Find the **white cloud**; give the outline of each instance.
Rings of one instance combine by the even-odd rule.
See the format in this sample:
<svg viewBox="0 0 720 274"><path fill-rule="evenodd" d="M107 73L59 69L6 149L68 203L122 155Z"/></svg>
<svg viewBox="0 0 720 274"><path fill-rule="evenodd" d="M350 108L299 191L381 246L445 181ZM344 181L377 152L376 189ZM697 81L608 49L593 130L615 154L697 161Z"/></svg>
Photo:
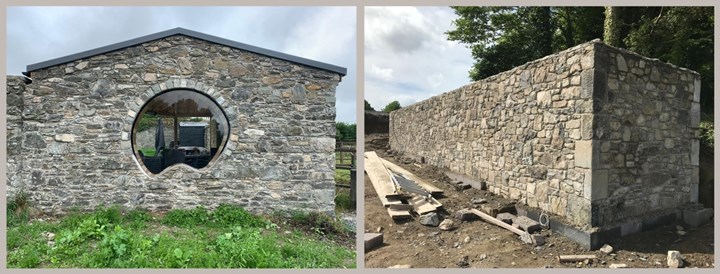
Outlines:
<svg viewBox="0 0 720 274"><path fill-rule="evenodd" d="M433 89L436 89L442 85L444 78L443 74L439 72L438 72L431 75L427 78L427 81Z"/></svg>
<svg viewBox="0 0 720 274"><path fill-rule="evenodd" d="M389 81L393 80L393 70L389 68L381 68L373 64L372 64L370 69L369 74L378 78L385 81Z"/></svg>
<svg viewBox="0 0 720 274"><path fill-rule="evenodd" d="M403 107L444 92L450 91L469 83L468 71L471 67L473 62L470 51L463 45L453 41L448 41L444 33L452 28L451 21L457 17L449 7L368 7L365 11L365 63L367 75L365 81L365 98L376 109L380 109L390 102L396 100L400 102ZM392 78L383 78L376 74L383 70L392 70ZM403 41L398 41L397 37L405 37ZM406 36L396 35L405 31Z"/></svg>
<svg viewBox="0 0 720 274"><path fill-rule="evenodd" d="M354 7L7 7L7 74L19 75L28 65L174 28L181 27L252 45L348 68L348 73L337 87L337 121L356 122L356 88L356 11Z"/></svg>

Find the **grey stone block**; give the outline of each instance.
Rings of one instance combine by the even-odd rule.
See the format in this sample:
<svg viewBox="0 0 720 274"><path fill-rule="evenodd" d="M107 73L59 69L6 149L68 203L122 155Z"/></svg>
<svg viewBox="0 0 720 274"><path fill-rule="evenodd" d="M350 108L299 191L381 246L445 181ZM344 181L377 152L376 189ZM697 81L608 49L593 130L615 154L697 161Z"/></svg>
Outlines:
<svg viewBox="0 0 720 274"><path fill-rule="evenodd" d="M693 227L697 227L706 223L713 219L713 210L710 208L703 208L701 209L687 209L683 211L683 222Z"/></svg>
<svg viewBox="0 0 720 274"><path fill-rule="evenodd" d="M365 233L364 236L364 249L366 252L382 245L383 243L383 234L381 233Z"/></svg>

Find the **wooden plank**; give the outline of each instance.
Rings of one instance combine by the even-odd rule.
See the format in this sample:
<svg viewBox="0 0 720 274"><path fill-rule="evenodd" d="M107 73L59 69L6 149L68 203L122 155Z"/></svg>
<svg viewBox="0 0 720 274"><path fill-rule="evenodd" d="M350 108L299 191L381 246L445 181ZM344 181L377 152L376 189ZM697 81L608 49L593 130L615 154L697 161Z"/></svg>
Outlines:
<svg viewBox="0 0 720 274"><path fill-rule="evenodd" d="M562 263L563 262L575 262L587 260L592 260L597 258L596 255L558 255L558 261Z"/></svg>
<svg viewBox="0 0 720 274"><path fill-rule="evenodd" d="M474 214L478 215L478 216L486 221L506 229L518 235L522 235L526 234L526 232L512 226L487 214L483 212L476 209L470 209Z"/></svg>
<svg viewBox="0 0 720 274"><path fill-rule="evenodd" d="M397 210L414 210L414 209L413 205L409 204L391 204L387 207Z"/></svg>
<svg viewBox="0 0 720 274"><path fill-rule="evenodd" d="M386 207L394 205L399 205L403 204L401 200L399 198L395 197L382 197L378 196L380 199L382 204Z"/></svg>
<svg viewBox="0 0 720 274"><path fill-rule="evenodd" d="M404 219L411 218L411 215L409 211L407 210L396 210L391 208L387 208L388 213L393 220Z"/></svg>
<svg viewBox="0 0 720 274"><path fill-rule="evenodd" d="M520 236L521 240L526 243L536 245L544 245L545 241L544 237L540 235L532 235L529 233L506 223L491 216L483 212L476 209L470 209L471 212L477 215L484 220L488 222L492 223L508 230Z"/></svg>
<svg viewBox="0 0 720 274"><path fill-rule="evenodd" d="M413 197L408 201L413 207L416 212L421 215L429 212L433 212L443 205L433 198L427 199L418 195L413 195Z"/></svg>
<svg viewBox="0 0 720 274"><path fill-rule="evenodd" d="M394 190L394 186L392 185L392 181L389 174L377 155L374 151L365 152L365 163L364 165L366 174L367 174L376 192L385 206L387 205L387 200L383 198L400 196Z"/></svg>
<svg viewBox="0 0 720 274"><path fill-rule="evenodd" d="M409 171L391 162L381 158L379 158L385 166L387 168L397 173L401 174L408 179L415 181L417 184L427 191L432 194L436 194L443 193L443 190L436 187L416 176Z"/></svg>

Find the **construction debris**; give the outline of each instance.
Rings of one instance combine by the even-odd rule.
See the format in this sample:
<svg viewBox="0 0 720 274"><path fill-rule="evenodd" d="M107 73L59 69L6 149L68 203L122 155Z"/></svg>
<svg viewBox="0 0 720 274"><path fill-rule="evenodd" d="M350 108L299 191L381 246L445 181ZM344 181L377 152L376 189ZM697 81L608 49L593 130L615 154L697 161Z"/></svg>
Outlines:
<svg viewBox="0 0 720 274"><path fill-rule="evenodd" d="M504 228L520 236L520 238L523 242L535 245L537 246L545 244L544 238L540 235L532 235L525 231L523 231L508 224L487 214L475 209L468 209L472 212L477 215L484 220L491 223Z"/></svg>
<svg viewBox="0 0 720 274"><path fill-rule="evenodd" d="M381 162L385 167L393 172L400 174L404 177L415 182L416 184L420 186L428 192L433 195L437 194L441 194L445 191L432 185L423 180L409 171L391 162L384 159L380 158Z"/></svg>
<svg viewBox="0 0 720 274"><path fill-rule="evenodd" d="M667 264L669 268L679 268L683 266L683 261L681 253L679 251L671 250L672 251L668 251L667 260Z"/></svg>
<svg viewBox="0 0 720 274"><path fill-rule="evenodd" d="M439 218L437 213L433 212L426 214L420 216L419 221L422 225L429 226L437 227L440 223Z"/></svg>
<svg viewBox="0 0 720 274"><path fill-rule="evenodd" d="M401 219L412 218L411 212L413 211L420 215L434 212L442 206L432 195L442 193L442 190L433 186L406 170L388 161L381 158L373 151L365 152L365 170L383 206L387 207L388 214L395 220Z"/></svg>
<svg viewBox="0 0 720 274"><path fill-rule="evenodd" d="M440 223L439 228L444 231L448 231L456 228L456 224L450 219L446 219L442 222Z"/></svg>
<svg viewBox="0 0 720 274"><path fill-rule="evenodd" d="M364 238L364 248L366 252L382 245L383 243L383 234L381 233L365 233Z"/></svg>
<svg viewBox="0 0 720 274"><path fill-rule="evenodd" d="M467 221L478 220L479 218L478 216L468 209L462 209L456 212L455 213L455 219L462 222L463 221Z"/></svg>
<svg viewBox="0 0 720 274"><path fill-rule="evenodd" d="M618 264L614 263L610 265L609 268L626 268L628 267L627 264Z"/></svg>
<svg viewBox="0 0 720 274"><path fill-rule="evenodd" d="M537 231L541 230L541 225L536 221L529 218L525 216L517 216L516 218L512 219L512 221L513 225L517 224L520 228L529 233L533 233Z"/></svg>
<svg viewBox="0 0 720 274"><path fill-rule="evenodd" d="M609 245L606 244L598 250L600 250L602 252L606 254L609 254L613 252L613 247Z"/></svg>
<svg viewBox="0 0 720 274"><path fill-rule="evenodd" d="M513 223L513 220L516 216L512 214L508 213L499 213L495 218L504 222L504 223L511 224Z"/></svg>
<svg viewBox="0 0 720 274"><path fill-rule="evenodd" d="M562 263L567 262L578 262L586 260L592 260L597 259L596 255L558 255L558 261Z"/></svg>

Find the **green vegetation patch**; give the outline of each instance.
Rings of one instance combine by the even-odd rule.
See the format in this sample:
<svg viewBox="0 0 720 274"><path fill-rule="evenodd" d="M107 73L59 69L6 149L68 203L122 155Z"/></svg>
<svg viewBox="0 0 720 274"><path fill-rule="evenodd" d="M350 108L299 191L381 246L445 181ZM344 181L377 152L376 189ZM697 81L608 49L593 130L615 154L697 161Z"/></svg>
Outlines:
<svg viewBox="0 0 720 274"><path fill-rule="evenodd" d="M156 216L144 210L134 210L123 212L118 207L100 208L91 212L74 212L54 221L34 220L20 217L17 205L8 205L7 212L19 215L7 223L8 268L355 268L355 253L353 249L327 240L326 235L350 237L350 233L331 217L316 213L297 213L285 223L302 224L288 229L283 229L265 218L251 214L242 208L230 205L222 205L211 212L202 207L186 210L172 210L163 216ZM313 228L305 232L300 229Z"/></svg>

